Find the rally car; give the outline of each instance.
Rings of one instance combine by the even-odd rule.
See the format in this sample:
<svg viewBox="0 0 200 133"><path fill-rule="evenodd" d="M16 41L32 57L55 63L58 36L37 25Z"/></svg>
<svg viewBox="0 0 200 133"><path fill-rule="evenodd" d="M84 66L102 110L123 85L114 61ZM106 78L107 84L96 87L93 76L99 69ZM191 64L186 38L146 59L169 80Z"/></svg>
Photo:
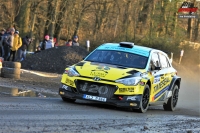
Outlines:
<svg viewBox="0 0 200 133"><path fill-rule="evenodd" d="M146 112L149 106L158 105L163 105L164 110L174 111L178 101L178 96L180 87L181 79L177 74L177 71L173 68L170 60L165 52L159 50L141 46L136 45L131 42L121 42L119 43L106 43L99 46L80 62L71 66L66 68L62 76L61 83L59 90L59 94L64 101L73 102L77 99L89 100L103 103L110 104L121 107L132 108L138 110L143 113Z"/></svg>

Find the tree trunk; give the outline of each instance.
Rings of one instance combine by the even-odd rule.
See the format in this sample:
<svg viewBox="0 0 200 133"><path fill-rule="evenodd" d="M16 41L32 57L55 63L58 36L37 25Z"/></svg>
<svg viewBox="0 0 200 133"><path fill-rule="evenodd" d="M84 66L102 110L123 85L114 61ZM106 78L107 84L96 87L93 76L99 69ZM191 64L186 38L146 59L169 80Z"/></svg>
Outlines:
<svg viewBox="0 0 200 133"><path fill-rule="evenodd" d="M76 26L74 31L73 36L77 35L82 21L82 19L84 15L85 11L85 5L86 7L85 3L86 5L86 0L83 0L82 6L81 7L82 9L79 13L78 18L76 22Z"/></svg>
<svg viewBox="0 0 200 133"><path fill-rule="evenodd" d="M17 26L20 28L18 29L20 32L20 36L24 36L28 34L29 34L30 30L29 20L30 16L30 8L31 2L27 1L24 3L23 3L22 7L20 9L19 13L16 17L15 19L15 23L19 24Z"/></svg>
<svg viewBox="0 0 200 133"><path fill-rule="evenodd" d="M57 14L59 7L58 9L59 3L58 5L59 1L60 0L54 0L54 5L55 5L53 10L54 10L51 15L53 16L51 16L52 20L50 26L50 37L54 38L55 26L56 26L57 18Z"/></svg>
<svg viewBox="0 0 200 133"><path fill-rule="evenodd" d="M151 43L152 33L153 19L152 18L154 10L154 0L153 0L152 5L150 4L151 7L148 8L150 8L149 13L148 19L149 21L149 46Z"/></svg>
<svg viewBox="0 0 200 133"><path fill-rule="evenodd" d="M191 35L190 37L192 30L192 19L190 18L188 18L187 32L187 37L190 41Z"/></svg>
<svg viewBox="0 0 200 133"><path fill-rule="evenodd" d="M53 7L52 2L54 0L49 0L48 3L48 8L47 17L45 21L46 21L45 26L44 34L47 35L49 35L51 31L50 28L50 26L52 22L52 14L53 10L52 12Z"/></svg>
<svg viewBox="0 0 200 133"><path fill-rule="evenodd" d="M197 41L199 29L200 18L198 18L195 30L194 35L195 33L194 37L194 41Z"/></svg>
<svg viewBox="0 0 200 133"><path fill-rule="evenodd" d="M192 38L192 30L194 23L194 19L192 18L188 18L188 22L187 33L187 37L191 42ZM195 0L193 0L194 6L195 4ZM192 15L191 11L189 14Z"/></svg>
<svg viewBox="0 0 200 133"><path fill-rule="evenodd" d="M175 11L173 15L173 34L174 40L176 38L176 34L177 24L177 11ZM175 2L174 5L175 10L179 9L178 8L178 2Z"/></svg>

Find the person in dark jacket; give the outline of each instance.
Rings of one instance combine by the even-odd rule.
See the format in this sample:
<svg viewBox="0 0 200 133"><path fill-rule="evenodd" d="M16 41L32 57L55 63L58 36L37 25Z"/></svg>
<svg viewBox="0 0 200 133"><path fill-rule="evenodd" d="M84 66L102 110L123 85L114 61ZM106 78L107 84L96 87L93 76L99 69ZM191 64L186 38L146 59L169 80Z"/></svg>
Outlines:
<svg viewBox="0 0 200 133"><path fill-rule="evenodd" d="M3 41L5 36L4 35L6 30L4 29L2 29L0 35L0 57L3 57L4 55Z"/></svg>
<svg viewBox="0 0 200 133"><path fill-rule="evenodd" d="M29 36L24 36L26 37L22 38L22 46L18 49L17 54L17 61L21 61L26 59L26 53L27 49L31 42L31 38L30 40Z"/></svg>
<svg viewBox="0 0 200 133"><path fill-rule="evenodd" d="M72 40L70 38L66 44L66 46L72 46Z"/></svg>
<svg viewBox="0 0 200 133"><path fill-rule="evenodd" d="M55 47L54 46L53 39L48 36L50 35L46 35L44 40L41 42L40 43L41 50L45 50L51 48Z"/></svg>
<svg viewBox="0 0 200 133"><path fill-rule="evenodd" d="M79 46L78 40L78 36L74 36L72 44L72 46Z"/></svg>
<svg viewBox="0 0 200 133"><path fill-rule="evenodd" d="M15 30L14 28L9 29L11 30L7 30L7 32L3 41L4 48L4 52L5 52L3 57L4 59L4 61L10 61L8 60L10 56L10 53L11 49L9 49L13 47L14 40L14 36Z"/></svg>

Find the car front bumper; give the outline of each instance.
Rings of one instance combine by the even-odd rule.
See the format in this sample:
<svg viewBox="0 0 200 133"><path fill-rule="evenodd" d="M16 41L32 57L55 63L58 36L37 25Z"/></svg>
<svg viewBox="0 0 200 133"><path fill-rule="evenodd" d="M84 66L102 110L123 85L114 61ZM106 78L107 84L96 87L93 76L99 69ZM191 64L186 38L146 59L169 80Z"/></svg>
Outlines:
<svg viewBox="0 0 200 133"><path fill-rule="evenodd" d="M90 94L88 95L89 94L84 94L76 92L69 91L62 88L59 88L59 95L62 97L73 99L77 99L86 100L92 101L99 102L112 105L119 107L128 108L136 108L136 109L140 107L140 101L142 97L142 95L126 96L116 96L115 94L115 98L105 98L97 96L94 96Z"/></svg>

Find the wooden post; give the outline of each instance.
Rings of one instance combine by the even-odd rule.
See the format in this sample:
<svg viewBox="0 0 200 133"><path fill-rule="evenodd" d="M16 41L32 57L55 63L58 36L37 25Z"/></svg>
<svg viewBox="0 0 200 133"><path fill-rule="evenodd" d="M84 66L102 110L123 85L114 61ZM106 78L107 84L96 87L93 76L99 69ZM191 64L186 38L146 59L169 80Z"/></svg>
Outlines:
<svg viewBox="0 0 200 133"><path fill-rule="evenodd" d="M87 51L89 52L90 45L90 41L88 40L86 41Z"/></svg>
<svg viewBox="0 0 200 133"><path fill-rule="evenodd" d="M171 52L170 64L171 63L173 62L173 53Z"/></svg>
<svg viewBox="0 0 200 133"><path fill-rule="evenodd" d="M184 52L184 50L181 50L179 62L180 65Z"/></svg>

